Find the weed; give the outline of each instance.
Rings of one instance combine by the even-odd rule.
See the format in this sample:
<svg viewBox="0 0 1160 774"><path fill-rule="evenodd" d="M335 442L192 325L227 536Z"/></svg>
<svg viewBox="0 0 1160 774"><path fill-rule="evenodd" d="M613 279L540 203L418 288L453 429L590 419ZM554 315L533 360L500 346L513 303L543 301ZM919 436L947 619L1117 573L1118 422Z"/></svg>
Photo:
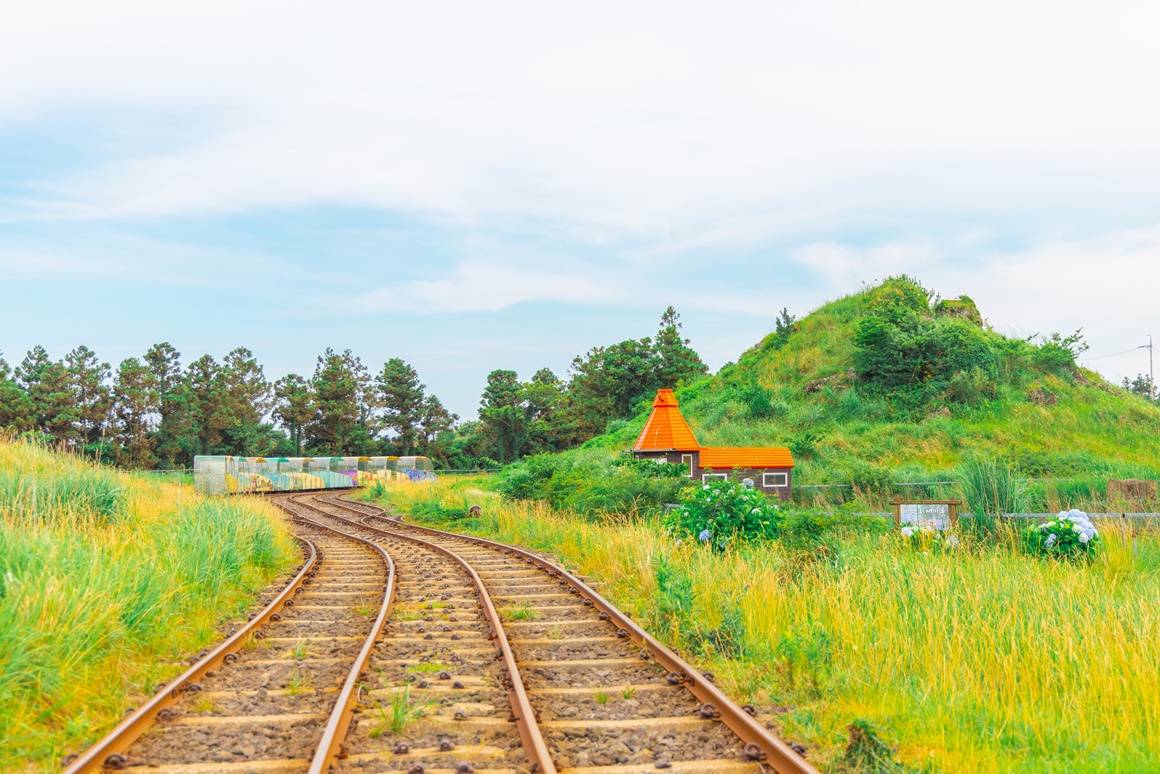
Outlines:
<svg viewBox="0 0 1160 774"><path fill-rule="evenodd" d="M286 691L288 696L295 696L308 689L312 684L312 680L304 679L297 667L291 672L286 685Z"/></svg>
<svg viewBox="0 0 1160 774"><path fill-rule="evenodd" d="M210 698L203 695L200 695L194 703L193 706L193 711L199 713L205 713L214 711L216 708L214 703Z"/></svg>
<svg viewBox="0 0 1160 774"><path fill-rule="evenodd" d="M529 606L526 601L517 606L506 608L502 608L499 612L504 619L513 621L520 620L533 620L539 617L539 612Z"/></svg>
<svg viewBox="0 0 1160 774"><path fill-rule="evenodd" d="M421 662L407 667L406 671L410 673L435 673L446 669L446 665L439 662Z"/></svg>
<svg viewBox="0 0 1160 774"><path fill-rule="evenodd" d="M298 641L293 649L287 652L288 656L296 660L302 660L310 657L316 654L316 650L310 647L310 639Z"/></svg>
<svg viewBox="0 0 1160 774"><path fill-rule="evenodd" d="M597 703L602 705L607 704L610 698L608 693L602 688L596 688L593 692L593 698Z"/></svg>
<svg viewBox="0 0 1160 774"><path fill-rule="evenodd" d="M879 735L877 731L870 722L862 719L856 719L848 727L849 739L844 755L839 762L839 771L854 774L910 774L918 771L902 764L895 760L894 751Z"/></svg>
<svg viewBox="0 0 1160 774"><path fill-rule="evenodd" d="M369 605L362 605L355 609L356 614L366 617L371 617L377 614L379 608Z"/></svg>
<svg viewBox="0 0 1160 774"><path fill-rule="evenodd" d="M622 699L626 700L630 700L634 697L636 692L636 688L629 686L625 686L622 692Z"/></svg>
<svg viewBox="0 0 1160 774"><path fill-rule="evenodd" d="M411 699L411 684L406 684L403 688L392 693L389 699L389 711L381 703L376 707L379 714L379 721L370 732L371 738L379 738L383 733L388 731L392 734L398 734L412 721L422 717L433 702L427 701L419 702Z"/></svg>
<svg viewBox="0 0 1160 774"><path fill-rule="evenodd" d="M559 624L555 624L547 633L547 637L551 639L561 639L565 638L565 634L562 630Z"/></svg>

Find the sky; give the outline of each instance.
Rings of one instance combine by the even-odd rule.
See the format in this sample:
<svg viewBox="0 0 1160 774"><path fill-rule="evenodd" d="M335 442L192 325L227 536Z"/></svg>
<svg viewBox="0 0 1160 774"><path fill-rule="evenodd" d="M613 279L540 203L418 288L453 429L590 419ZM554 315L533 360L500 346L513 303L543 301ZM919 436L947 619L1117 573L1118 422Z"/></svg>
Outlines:
<svg viewBox="0 0 1160 774"><path fill-rule="evenodd" d="M452 411L472 419L488 372L509 367L525 378L544 365L564 376L573 357L595 346L653 334L667 305L676 306L692 344L715 370L761 339L784 306L797 316L876 280L907 272L946 298L969 294L997 331L1024 336L1082 328L1090 348L1081 361L1115 381L1147 371L1147 335L1160 336L1160 45L1160 4L1153 2L636 2L70 2L7 0L0 39L0 352L12 364L39 343L55 358L84 343L113 365L168 340L190 360L247 345L274 379L289 372L309 374L323 348L352 349L373 372L392 356L405 358Z"/></svg>

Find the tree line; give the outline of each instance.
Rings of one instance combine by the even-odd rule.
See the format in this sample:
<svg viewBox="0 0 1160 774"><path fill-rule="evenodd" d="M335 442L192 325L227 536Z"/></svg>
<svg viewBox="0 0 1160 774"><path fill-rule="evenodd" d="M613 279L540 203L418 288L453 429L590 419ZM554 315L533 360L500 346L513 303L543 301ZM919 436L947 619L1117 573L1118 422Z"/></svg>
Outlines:
<svg viewBox="0 0 1160 774"><path fill-rule="evenodd" d="M574 359L565 380L543 367L524 383L515 371L499 368L488 375L477 420L463 422L423 385L415 369L399 357L389 359L373 374L351 350L325 349L310 376L292 373L271 382L249 348L237 347L220 361L207 354L186 365L170 343L154 344L142 357L123 360L115 371L86 346L79 346L56 361L38 344L14 367L0 356L0 427L41 436L126 467L171 469L189 467L195 454L225 454L251 456L352 455L427 455L443 468L493 467L531 454L564 450L603 432L611 421L630 418L659 387L672 387L707 374L708 369L680 332L679 316L671 306L664 313L656 336L596 347Z"/></svg>

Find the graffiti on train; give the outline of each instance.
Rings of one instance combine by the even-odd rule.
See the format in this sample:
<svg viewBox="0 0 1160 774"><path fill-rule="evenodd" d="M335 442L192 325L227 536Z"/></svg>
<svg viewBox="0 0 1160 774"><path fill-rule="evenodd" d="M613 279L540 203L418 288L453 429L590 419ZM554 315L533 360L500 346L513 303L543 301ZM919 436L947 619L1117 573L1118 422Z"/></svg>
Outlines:
<svg viewBox="0 0 1160 774"><path fill-rule="evenodd" d="M195 456L194 461L194 481L196 489L207 494L231 494L253 492L299 491L348 488L369 485L377 481L428 481L436 479L431 459L419 456L397 457L290 457Z"/></svg>

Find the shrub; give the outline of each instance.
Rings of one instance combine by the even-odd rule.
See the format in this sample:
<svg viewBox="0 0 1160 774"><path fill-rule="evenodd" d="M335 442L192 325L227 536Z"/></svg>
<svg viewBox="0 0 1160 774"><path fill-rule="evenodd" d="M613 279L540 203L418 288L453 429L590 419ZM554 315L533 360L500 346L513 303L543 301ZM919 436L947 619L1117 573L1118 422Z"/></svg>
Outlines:
<svg viewBox="0 0 1160 774"><path fill-rule="evenodd" d="M816 454L819 443L823 437L822 433L812 428L807 428L796 434L788 441L787 446L795 458L811 458Z"/></svg>
<svg viewBox="0 0 1160 774"><path fill-rule="evenodd" d="M683 496L681 506L668 514L665 521L675 534L683 536L694 536L701 542L722 549L734 541L765 537L771 537L777 533L782 521L779 505L773 503L754 487L727 480L711 480L701 487L691 489Z"/></svg>
<svg viewBox="0 0 1160 774"><path fill-rule="evenodd" d="M691 485L685 466L660 464L645 460L634 460L629 456L614 457L601 450L586 450L561 454L530 457L518 464L510 466L496 478L494 486L502 494L513 499L541 500L558 509L571 509L587 515L659 513L665 504L677 502L683 489Z"/></svg>
<svg viewBox="0 0 1160 774"><path fill-rule="evenodd" d="M1098 532L1085 512L1075 509L1068 511L1059 513L1057 517L1039 525L1030 526L1024 530L1022 544L1026 552L1031 554L1056 558L1077 558L1093 555L1099 546Z"/></svg>

